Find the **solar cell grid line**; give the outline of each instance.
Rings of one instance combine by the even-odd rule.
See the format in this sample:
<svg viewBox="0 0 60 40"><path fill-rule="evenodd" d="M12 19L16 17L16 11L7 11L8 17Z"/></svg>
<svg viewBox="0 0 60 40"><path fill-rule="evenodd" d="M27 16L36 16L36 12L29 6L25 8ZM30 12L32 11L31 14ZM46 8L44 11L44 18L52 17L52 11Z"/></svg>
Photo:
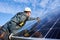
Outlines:
<svg viewBox="0 0 60 40"><path fill-rule="evenodd" d="M49 22L41 29L50 28L51 28L51 27L55 21L55 19L53 22L53 20ZM47 26L47 24L48 24L48 25Z"/></svg>
<svg viewBox="0 0 60 40"><path fill-rule="evenodd" d="M60 28L60 25L59 24L60 20L59 20L50 32L46 37L47 38L52 38L59 39L60 37L59 38L60 33L59 35L60 31L59 32Z"/></svg>
<svg viewBox="0 0 60 40"><path fill-rule="evenodd" d="M41 26L43 27L49 22L53 19L49 20L48 22Z"/></svg>
<svg viewBox="0 0 60 40"><path fill-rule="evenodd" d="M54 22L57 18L55 17L53 17L52 19ZM54 18L55 20L53 20ZM50 19L49 18L49 20L50 20Z"/></svg>
<svg viewBox="0 0 60 40"><path fill-rule="evenodd" d="M60 23L60 20L59 21L58 23ZM60 19L60 18L59 18Z"/></svg>
<svg viewBox="0 0 60 40"><path fill-rule="evenodd" d="M28 33L34 30L38 25L36 25L33 29L28 32ZM41 22L37 23L38 24ZM34 25L33 24L33 26L34 26Z"/></svg>
<svg viewBox="0 0 60 40"><path fill-rule="evenodd" d="M53 29L57 30L55 29L60 29L60 28L53 28Z"/></svg>
<svg viewBox="0 0 60 40"><path fill-rule="evenodd" d="M55 25L59 20L59 17L54 24L52 26L44 37L45 38L53 28Z"/></svg>
<svg viewBox="0 0 60 40"><path fill-rule="evenodd" d="M55 18L54 16L53 18Z"/></svg>
<svg viewBox="0 0 60 40"><path fill-rule="evenodd" d="M46 36L46 38L54 38L55 39L56 36L55 36L56 34L55 32L57 31L55 29L52 29L52 31L50 31L50 33ZM55 34L55 35L54 35Z"/></svg>
<svg viewBox="0 0 60 40"><path fill-rule="evenodd" d="M32 36L37 32L40 30L42 30L40 29L43 28L49 21L44 25L41 25L43 26L38 30L34 33L30 36Z"/></svg>
<svg viewBox="0 0 60 40"><path fill-rule="evenodd" d="M35 28L34 26L34 29L28 32L28 33L32 31L38 26L39 26L39 22L38 24ZM50 20L46 23L45 22L45 26L48 22L52 21ZM43 24L43 26L44 26L44 25Z"/></svg>
<svg viewBox="0 0 60 40"><path fill-rule="evenodd" d="M54 34L56 32L54 30L56 29L54 29L52 34L50 36L51 39Z"/></svg>
<svg viewBox="0 0 60 40"><path fill-rule="evenodd" d="M54 28L59 28L60 28L60 22L59 24L60 20L59 18L59 20L55 26ZM56 26L57 26L58 27L56 27Z"/></svg>
<svg viewBox="0 0 60 40"><path fill-rule="evenodd" d="M55 27L53 28L55 32L56 33L55 38L58 38L58 35L59 35L60 31L57 30L60 30L60 28L59 28L60 26L57 26L57 24L59 25L59 22L60 22L60 18L59 18L59 21L56 23ZM54 28L55 28L55 29ZM54 34L53 34L54 35Z"/></svg>
<svg viewBox="0 0 60 40"><path fill-rule="evenodd" d="M30 35L33 36L37 31L41 30L41 28L45 27L45 24L46 26L48 22L50 22L54 19L52 19L50 20L46 23L43 25L42 26L39 30L37 30L34 34Z"/></svg>
<svg viewBox="0 0 60 40"><path fill-rule="evenodd" d="M33 26L36 22L33 21L32 24L31 23L26 26L29 26L29 27L25 28L28 29L30 26ZM31 25L30 24L31 24Z"/></svg>
<svg viewBox="0 0 60 40"><path fill-rule="evenodd" d="M36 26L38 24L38 22L35 22L35 23L29 26L32 26L33 27ZM39 23L41 23L39 22ZM34 29L32 28L32 29ZM30 30L32 30L30 29Z"/></svg>

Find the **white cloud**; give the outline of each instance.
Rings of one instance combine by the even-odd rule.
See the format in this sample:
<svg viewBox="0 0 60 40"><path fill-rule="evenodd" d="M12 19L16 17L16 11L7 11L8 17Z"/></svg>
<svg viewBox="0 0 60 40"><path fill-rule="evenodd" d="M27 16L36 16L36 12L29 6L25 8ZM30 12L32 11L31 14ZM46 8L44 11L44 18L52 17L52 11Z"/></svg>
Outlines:
<svg viewBox="0 0 60 40"><path fill-rule="evenodd" d="M30 1L28 0L13 0L16 2L24 3L28 3Z"/></svg>
<svg viewBox="0 0 60 40"><path fill-rule="evenodd" d="M0 2L0 12L7 13L15 14L16 13L23 10L24 7L25 7L27 6L22 7L23 6L20 6L24 4L18 5L17 4L15 8L15 4L9 4L8 2L4 3L5 2ZM24 3L28 5L27 3L30 3L28 2L32 3L31 6L32 4L34 11L36 7L37 0L14 0L16 4L16 2L20 3L18 2L23 3ZM33 1L34 1L34 2L33 3Z"/></svg>
<svg viewBox="0 0 60 40"><path fill-rule="evenodd" d="M55 9L56 7L60 6L60 1L59 0L55 0L54 3L53 2L50 6L51 9Z"/></svg>
<svg viewBox="0 0 60 40"><path fill-rule="evenodd" d="M8 13L15 14L20 11L21 11L21 7L20 6L14 7L14 5L10 5L7 3L0 2L0 12L4 13Z"/></svg>
<svg viewBox="0 0 60 40"><path fill-rule="evenodd" d="M46 7L47 4L49 0L42 0L40 4L40 6L44 7L42 8Z"/></svg>
<svg viewBox="0 0 60 40"><path fill-rule="evenodd" d="M17 13L18 11L23 11L23 10L28 4L31 3L32 7L31 8L34 9L32 10L33 13L36 13L39 12L42 15L42 13L44 13L46 11L47 12L48 10L45 10L45 8L47 8L48 7L48 9L50 10L49 8L53 9L53 8L56 8L58 4L59 5L59 3L58 0L55 0L55 3L54 2L52 4L49 4L49 6L46 6L48 3L49 0L42 0L41 2L38 3L38 1L37 0L14 0L15 3L17 2L17 3L22 3L21 5L10 4L10 5L7 3L0 2L0 12L4 12L4 13L11 13L11 14L14 14ZM43 10L42 9L38 8L38 10L36 10L37 9L37 7L36 7L37 5L43 8L44 8ZM23 5L22 7L21 5ZM25 3L23 4L23 3ZM55 5L53 6L53 5ZM23 7L23 6L25 6ZM26 5L25 4L26 4ZM44 10L45 10L45 11Z"/></svg>
<svg viewBox="0 0 60 40"><path fill-rule="evenodd" d="M33 8L34 11L36 8L37 3L38 4L37 0L14 0L14 2L22 3L23 5L23 3L27 5L29 5L31 2L31 4Z"/></svg>

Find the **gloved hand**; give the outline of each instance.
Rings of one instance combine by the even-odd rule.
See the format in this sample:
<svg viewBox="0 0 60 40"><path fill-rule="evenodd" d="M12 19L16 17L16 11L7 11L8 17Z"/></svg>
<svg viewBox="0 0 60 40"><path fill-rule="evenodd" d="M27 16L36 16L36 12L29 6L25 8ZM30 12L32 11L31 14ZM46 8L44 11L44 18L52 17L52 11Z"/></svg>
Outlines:
<svg viewBox="0 0 60 40"><path fill-rule="evenodd" d="M40 18L38 17L37 16L37 21L40 22Z"/></svg>

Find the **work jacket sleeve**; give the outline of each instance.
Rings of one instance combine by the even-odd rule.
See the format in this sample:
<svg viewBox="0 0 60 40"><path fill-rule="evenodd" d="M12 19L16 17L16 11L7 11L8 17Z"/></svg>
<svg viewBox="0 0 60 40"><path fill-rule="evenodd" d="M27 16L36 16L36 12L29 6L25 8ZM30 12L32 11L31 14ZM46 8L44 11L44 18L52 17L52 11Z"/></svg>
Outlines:
<svg viewBox="0 0 60 40"><path fill-rule="evenodd" d="M29 21L33 20L37 20L37 18L29 17L28 20Z"/></svg>

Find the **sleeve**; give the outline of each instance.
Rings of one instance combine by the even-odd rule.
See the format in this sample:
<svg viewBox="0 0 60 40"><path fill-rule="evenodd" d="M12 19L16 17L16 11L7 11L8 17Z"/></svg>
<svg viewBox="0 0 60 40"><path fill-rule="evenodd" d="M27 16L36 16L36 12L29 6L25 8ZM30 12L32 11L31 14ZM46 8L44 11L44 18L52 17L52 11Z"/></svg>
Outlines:
<svg viewBox="0 0 60 40"><path fill-rule="evenodd" d="M33 20L37 20L37 18L29 17L28 20L29 21Z"/></svg>

